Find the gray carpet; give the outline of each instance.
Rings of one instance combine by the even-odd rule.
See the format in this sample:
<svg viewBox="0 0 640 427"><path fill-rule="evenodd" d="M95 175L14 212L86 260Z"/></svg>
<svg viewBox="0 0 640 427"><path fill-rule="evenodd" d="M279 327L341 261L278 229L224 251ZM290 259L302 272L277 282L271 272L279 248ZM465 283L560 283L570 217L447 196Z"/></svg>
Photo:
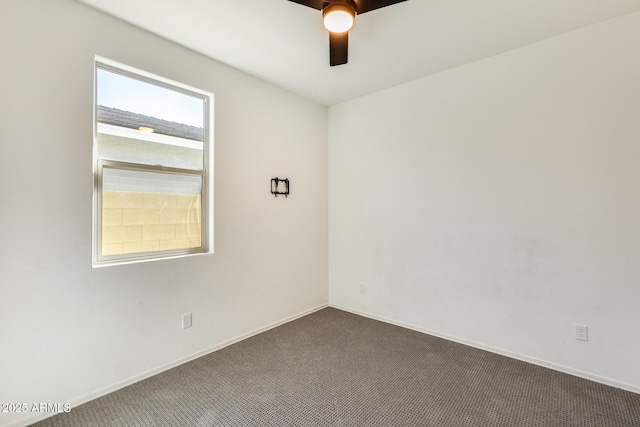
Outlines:
<svg viewBox="0 0 640 427"><path fill-rule="evenodd" d="M41 426L216 426L225 427L264 426L434 426L640 426L640 395L607 386L402 328L328 308L284 325L120 390L37 424Z"/></svg>

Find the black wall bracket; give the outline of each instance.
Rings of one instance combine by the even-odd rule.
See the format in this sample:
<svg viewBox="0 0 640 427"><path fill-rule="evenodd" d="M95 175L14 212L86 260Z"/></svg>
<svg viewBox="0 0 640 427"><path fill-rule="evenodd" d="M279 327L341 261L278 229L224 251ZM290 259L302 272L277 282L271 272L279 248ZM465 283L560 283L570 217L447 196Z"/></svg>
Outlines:
<svg viewBox="0 0 640 427"><path fill-rule="evenodd" d="M271 193L276 197L279 195L285 195L285 197L288 197L290 187L288 178L280 179L277 177L271 179Z"/></svg>

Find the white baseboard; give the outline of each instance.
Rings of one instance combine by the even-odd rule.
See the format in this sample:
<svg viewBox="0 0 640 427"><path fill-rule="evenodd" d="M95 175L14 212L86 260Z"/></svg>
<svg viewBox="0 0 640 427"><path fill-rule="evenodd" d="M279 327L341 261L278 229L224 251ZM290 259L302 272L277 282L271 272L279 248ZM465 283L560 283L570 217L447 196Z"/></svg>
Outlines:
<svg viewBox="0 0 640 427"><path fill-rule="evenodd" d="M504 349L488 345L428 329L354 309L336 304L329 303L329 307L331 307L365 317L380 321L437 337L501 355L533 364L582 378L621 389L640 394L640 386L623 382L576 369L562 365Z"/></svg>
<svg viewBox="0 0 640 427"><path fill-rule="evenodd" d="M106 387L68 401L73 408L148 378L221 349L261 333L328 307L328 304L323 304L288 317L215 345L185 357L129 378ZM25 417L7 424L2 427L25 427L37 422L56 415L51 413L37 413Z"/></svg>

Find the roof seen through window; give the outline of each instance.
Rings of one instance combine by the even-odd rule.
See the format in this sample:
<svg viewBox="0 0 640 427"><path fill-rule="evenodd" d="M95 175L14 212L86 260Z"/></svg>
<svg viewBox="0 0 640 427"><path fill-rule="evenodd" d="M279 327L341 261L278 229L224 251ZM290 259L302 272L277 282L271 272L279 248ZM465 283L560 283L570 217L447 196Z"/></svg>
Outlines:
<svg viewBox="0 0 640 427"><path fill-rule="evenodd" d="M203 99L172 90L103 69L98 67L97 105L103 106L160 119L171 122L179 123L200 128L204 128L204 110Z"/></svg>

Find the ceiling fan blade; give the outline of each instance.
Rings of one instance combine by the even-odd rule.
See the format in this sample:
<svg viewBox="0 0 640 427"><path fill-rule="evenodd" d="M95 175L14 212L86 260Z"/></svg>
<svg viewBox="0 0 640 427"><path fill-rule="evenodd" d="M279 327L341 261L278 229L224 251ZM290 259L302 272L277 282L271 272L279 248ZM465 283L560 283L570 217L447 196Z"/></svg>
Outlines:
<svg viewBox="0 0 640 427"><path fill-rule="evenodd" d="M388 6L398 3L406 1L407 0L354 0L356 4L357 8L357 13L362 14L374 10Z"/></svg>
<svg viewBox="0 0 640 427"><path fill-rule="evenodd" d="M289 1L306 6L319 10L322 10L324 5L324 0L289 0Z"/></svg>
<svg viewBox="0 0 640 427"><path fill-rule="evenodd" d="M343 33L330 33L330 66L333 66L345 64L348 62L348 31Z"/></svg>

